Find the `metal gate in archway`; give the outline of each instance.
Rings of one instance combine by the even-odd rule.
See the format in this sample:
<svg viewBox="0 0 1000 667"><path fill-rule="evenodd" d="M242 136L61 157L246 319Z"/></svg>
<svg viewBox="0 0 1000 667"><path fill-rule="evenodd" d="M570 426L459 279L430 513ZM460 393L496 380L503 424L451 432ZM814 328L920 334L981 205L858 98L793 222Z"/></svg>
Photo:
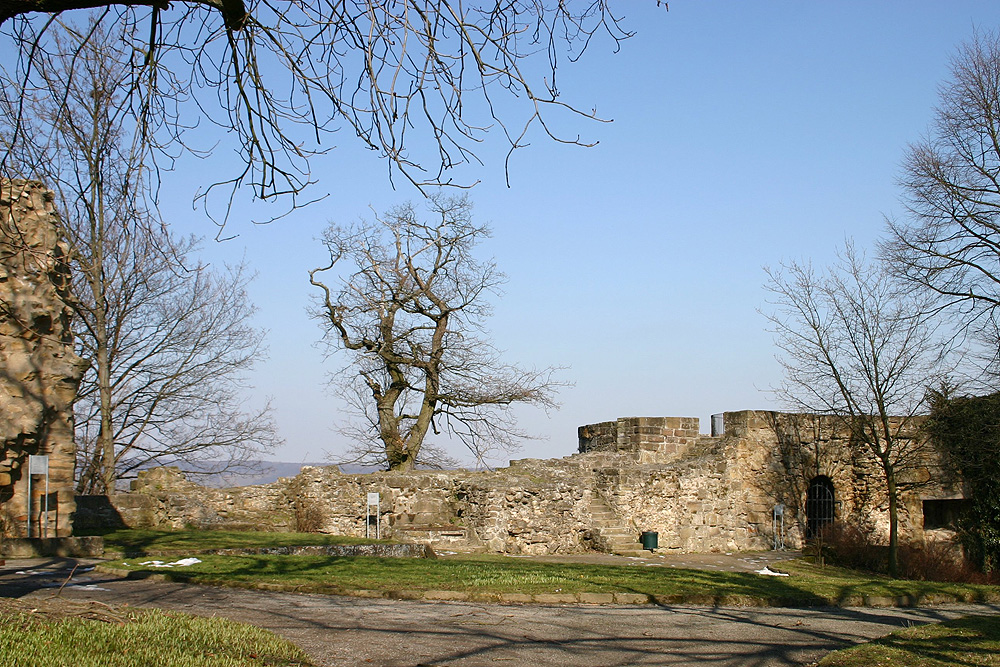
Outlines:
<svg viewBox="0 0 1000 667"><path fill-rule="evenodd" d="M820 535L826 527L834 523L836 506L833 482L828 477L820 475L810 481L807 496L806 505L807 525L806 538L811 539Z"/></svg>

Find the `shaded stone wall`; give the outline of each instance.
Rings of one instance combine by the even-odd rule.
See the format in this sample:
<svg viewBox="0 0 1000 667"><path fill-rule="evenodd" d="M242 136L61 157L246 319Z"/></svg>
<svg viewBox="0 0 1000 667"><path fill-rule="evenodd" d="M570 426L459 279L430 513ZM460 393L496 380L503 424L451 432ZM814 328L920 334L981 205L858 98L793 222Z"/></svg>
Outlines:
<svg viewBox="0 0 1000 667"><path fill-rule="evenodd" d="M863 447L851 446L850 435L837 417L789 414L766 411L725 412L725 429L722 437L700 436L692 443L691 438L677 454L662 454L656 463L630 465L619 460L597 471L594 488L620 516L627 519L636 532L649 529L659 533L659 545L684 551L749 550L773 548L776 529L772 510L779 504L786 506L781 522L786 547L797 548L803 546L807 522L806 500L809 483L818 476L828 477L834 486L837 521L851 523L880 537L888 535L888 505L883 475L872 456ZM961 497L961 488L946 476L938 454L916 439L909 445L915 452L910 466L899 472L902 483L899 506L900 534L904 541L924 540L922 501L926 499ZM581 451L590 446L581 436Z"/></svg>
<svg viewBox="0 0 1000 667"><path fill-rule="evenodd" d="M68 301L69 280L65 245L60 239L52 192L35 181L0 180L0 415L0 521L3 534L16 537L27 536L29 512L28 483L28 456L49 455L48 515L44 515L44 477L34 477L30 507L33 536L40 536L47 519L49 537L65 537L71 534L70 516L74 510L73 476L75 457L73 438L72 403L86 364L74 353Z"/></svg>
<svg viewBox="0 0 1000 667"><path fill-rule="evenodd" d="M365 536L367 493L378 493L381 501L379 522L383 537L507 553L574 553L596 548L626 551L629 547L611 545L601 530L624 530L636 544L642 531L658 531L660 548L688 552L756 550L773 547L772 508L785 503L785 545L790 548L801 546L806 522L805 502L808 483L818 474L832 479L838 504L836 517L887 534L887 510L881 474L867 455L852 446L834 418L747 411L725 413L725 434L718 437L699 435L696 418L627 418L580 427L580 453L560 459L512 461L510 467L486 472L459 471L347 475L332 467L305 467L299 475L270 485L211 490L186 481L177 469L159 469L143 473L131 492L111 499L130 525L222 527L253 525L278 530L304 529L344 535ZM921 498L953 497L957 491L939 476L933 454L907 473L907 479L925 483L901 494L901 535L905 541L923 539Z"/></svg>
<svg viewBox="0 0 1000 667"><path fill-rule="evenodd" d="M841 421L832 416L804 415L757 411L745 411L725 414L726 432L734 438L738 446L733 458L740 473L742 487L769 513L774 504L783 503L790 514L796 544L801 543L801 533L806 523L805 499L809 482L819 475L832 480L836 502L836 520L867 529L877 536L888 536L888 505L883 474L876 461L864 446L853 445L849 434ZM898 445L909 454L900 463L897 473L900 489L898 509L901 539L920 542L924 539L922 502L926 499L962 498L961 482L949 475L939 452L932 449L926 441L918 437L919 419L915 419L901 432L913 438ZM900 421L895 419L890 422L890 428L900 429Z"/></svg>

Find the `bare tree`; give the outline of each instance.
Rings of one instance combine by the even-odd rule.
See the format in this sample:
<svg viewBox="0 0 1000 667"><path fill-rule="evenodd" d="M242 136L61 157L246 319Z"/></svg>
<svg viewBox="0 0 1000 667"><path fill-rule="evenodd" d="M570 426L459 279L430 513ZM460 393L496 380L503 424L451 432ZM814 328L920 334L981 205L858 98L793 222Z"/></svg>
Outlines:
<svg viewBox="0 0 1000 667"><path fill-rule="evenodd" d="M183 132L203 119L233 134L227 146L238 152L244 166L208 189L219 187L222 200L227 203L241 185L251 186L256 197L270 200L288 195L294 205L312 180L309 158L326 150L334 132L346 126L365 146L388 160L391 169L418 185L453 183L454 168L477 161L474 148L492 127L500 130L512 151L525 145L532 126L556 141L586 145L577 135L562 136L553 127L552 111L598 120L596 111L578 108L562 100L555 73L563 59L577 60L593 39L603 34L616 45L629 36L604 0L528 0L476 2L449 0L302 2L295 0L187 0L171 3L154 0L10 0L0 3L0 38L17 50L4 60L2 77L31 88L57 36L68 32L88 42L97 33L77 30L63 19L72 10L84 11L108 33L120 34L130 77L123 107L135 116L142 138L159 151L187 145L191 137ZM15 109L15 141L22 133L23 108ZM67 69L68 82L78 74L73 67Z"/></svg>
<svg viewBox="0 0 1000 667"><path fill-rule="evenodd" d="M985 346L987 366L996 373L1000 355L1000 323L997 316L1000 305L1000 38L996 33L981 34L961 48L951 62L951 80L941 87L941 99L929 136L908 148L902 180L903 200L909 214L903 221L888 219L888 239L880 246L885 259L905 282L935 296L934 309L947 312L962 332Z"/></svg>
<svg viewBox="0 0 1000 667"><path fill-rule="evenodd" d="M922 316L924 304L905 291L900 290L883 264L867 262L848 242L838 264L819 274L810 265L791 262L776 270L767 269L767 288L774 296L774 311L767 314L781 354L777 357L784 370L784 382L774 390L777 396L797 411L838 416L851 438L851 446L869 454L883 475L888 505L889 527L889 572L895 576L898 570L898 495L909 480L906 472L920 465L923 441L913 436L927 386L933 384L941 362L941 348L933 326Z"/></svg>
<svg viewBox="0 0 1000 667"><path fill-rule="evenodd" d="M551 407L557 383L552 380L553 369L527 370L502 363L499 352L484 338L483 322L491 310L485 298L505 280L492 261L477 262L472 250L488 233L487 227L474 223L468 198L436 196L430 198L431 221L422 222L412 204L391 209L387 215L349 227L330 226L322 239L330 254L330 263L309 273L311 283L322 290L323 298L317 315L322 322L329 345L346 350L351 358L340 378L346 393L359 399L368 442L377 443L381 461L393 470L409 470L423 461L424 442L429 432L457 437L480 461L494 448L511 449L523 435L516 430L510 407L518 402ZM338 271L339 284L332 288L319 279L327 271Z"/></svg>
<svg viewBox="0 0 1000 667"><path fill-rule="evenodd" d="M195 240L177 241L162 230L130 239L105 234L104 249L117 248L111 261L105 254L104 269L117 280L104 285L103 294L93 289L92 273L79 280L92 289L80 289L76 310L84 326L78 336L83 357L97 360L97 346L103 337L107 351L107 370L101 375L97 365L83 379L76 404L78 459L78 485L81 491L93 492L114 488L114 480L134 476L136 471L150 465L183 462L190 473L213 473L244 468L279 443L269 404L249 409L244 398L246 374L263 355L263 332L250 323L254 310L245 291L251 277L242 265L219 272L197 262ZM103 316L104 330L99 327L98 316ZM102 436L110 427L110 438Z"/></svg>
<svg viewBox="0 0 1000 667"><path fill-rule="evenodd" d="M69 243L80 353L92 365L82 381L76 407L78 458L78 487L81 492L113 491L117 479L151 463L180 460L195 466L211 458L217 466L238 463L268 448L277 440L267 407L245 414L239 396L242 376L261 355L262 334L247 323L253 312L245 291L249 278L243 266L217 273L195 260L196 241L175 239L145 206L148 186L145 143L134 141L128 114L123 113L121 84L129 75L114 50L115 39L96 28L93 41L66 38L44 61L44 90L3 89L0 93L0 129L11 120L14 109L23 108L22 128L29 129L44 125L50 132L29 133L10 150L14 159L35 165L32 173L58 192L62 211L63 233Z"/></svg>

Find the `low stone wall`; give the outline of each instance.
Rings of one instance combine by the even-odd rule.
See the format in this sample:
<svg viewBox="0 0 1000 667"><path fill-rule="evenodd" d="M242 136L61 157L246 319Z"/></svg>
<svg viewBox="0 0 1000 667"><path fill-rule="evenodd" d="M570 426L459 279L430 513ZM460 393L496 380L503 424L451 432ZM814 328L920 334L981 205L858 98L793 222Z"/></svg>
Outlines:
<svg viewBox="0 0 1000 667"><path fill-rule="evenodd" d="M580 453L563 459L512 461L509 467L487 472L450 471L442 472L343 474L335 467L304 467L298 476L262 486L212 490L190 482L174 467L142 472L131 492L108 499L118 520L129 526L245 528L312 531L351 536L375 535L375 523L365 523L377 508L367 506L368 493L379 493L378 528L382 538L434 544L436 549L453 547L516 554L574 553L594 549L637 550L641 531L658 531L660 548L683 552L755 550L772 548L775 537L772 510L778 503L786 507L782 522L785 547L796 548L802 545L807 522L806 489L817 475L827 476L836 490L836 520L867 526L882 535L888 519L881 475L864 451L848 445L847 438L829 417L746 411L725 414L725 435L715 437L699 435L697 418L626 418L580 428ZM921 498L952 497L957 492L935 473L933 457L907 475L927 482L903 493L900 508L902 539L923 539Z"/></svg>
<svg viewBox="0 0 1000 667"><path fill-rule="evenodd" d="M528 464L493 472L419 472L411 474L377 473L358 475L342 474L337 467L304 467L298 476L267 485L221 489L205 488L187 481L178 468L160 468L141 473L132 492L109 497L106 502L116 510L114 520L132 527L259 529L282 531L303 530L358 537L376 534L374 522L366 532L367 494L378 493L380 498L379 532L382 537L512 553L573 553L587 550L590 526L586 492L575 483L575 479L537 470ZM89 500L80 503L79 522L92 526L102 519L87 510L102 504Z"/></svg>
<svg viewBox="0 0 1000 667"><path fill-rule="evenodd" d="M104 554L104 542L102 536L86 536L82 537L36 538L8 538L0 542L0 558L20 559L50 557L71 558L101 558Z"/></svg>

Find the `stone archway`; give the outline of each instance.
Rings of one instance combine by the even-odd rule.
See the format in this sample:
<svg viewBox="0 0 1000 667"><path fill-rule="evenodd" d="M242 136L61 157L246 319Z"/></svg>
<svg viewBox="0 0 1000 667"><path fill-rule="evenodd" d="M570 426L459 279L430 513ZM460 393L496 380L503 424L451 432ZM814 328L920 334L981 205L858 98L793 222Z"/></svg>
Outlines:
<svg viewBox="0 0 1000 667"><path fill-rule="evenodd" d="M833 525L835 518L836 502L834 485L831 479L824 475L818 475L810 480L806 500L806 515L807 519L806 534L806 539L812 539L821 535L825 528Z"/></svg>

